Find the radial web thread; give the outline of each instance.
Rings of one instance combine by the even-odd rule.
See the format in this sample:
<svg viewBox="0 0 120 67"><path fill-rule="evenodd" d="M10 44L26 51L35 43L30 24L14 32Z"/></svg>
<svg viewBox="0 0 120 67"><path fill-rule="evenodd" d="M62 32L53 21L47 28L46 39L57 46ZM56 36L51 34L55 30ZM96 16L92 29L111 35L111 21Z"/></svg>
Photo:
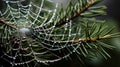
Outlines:
<svg viewBox="0 0 120 67"><path fill-rule="evenodd" d="M57 61L70 57L70 55L77 51L78 47L80 47L81 43L73 43L72 40L79 39L78 36L80 36L80 28L76 28L75 32L73 29L73 27L72 20L67 23L61 27L60 28L56 28L55 26L58 22L57 21L53 21L55 17L59 18L59 16L56 16L58 4L54 4L56 5L55 9L49 9L46 7L45 6L45 2L47 1L53 3L52 0L41 0L41 1L40 5L36 5L33 1L31 1L26 5L24 5L24 0L18 1L20 0L13 1L15 0L3 0L4 3L5 1L6 6L7 6L5 11L1 11L0 14L1 18L5 20L6 23L9 23L16 26L18 30L13 30L6 28L6 29L8 33L11 33L11 31L14 35L14 37L10 36L2 36L1 39L3 39L4 46L5 50L1 50L3 51L3 55L0 57L3 59L7 62L11 64L12 66L23 65L35 62L34 66L35 65L38 63L56 62ZM24 36L24 37L17 32L19 31L18 29L22 29L20 28L29 28L30 30L30 35ZM6 38L11 39L9 42L5 43L4 41ZM53 24L52 26L47 28L51 23Z"/></svg>

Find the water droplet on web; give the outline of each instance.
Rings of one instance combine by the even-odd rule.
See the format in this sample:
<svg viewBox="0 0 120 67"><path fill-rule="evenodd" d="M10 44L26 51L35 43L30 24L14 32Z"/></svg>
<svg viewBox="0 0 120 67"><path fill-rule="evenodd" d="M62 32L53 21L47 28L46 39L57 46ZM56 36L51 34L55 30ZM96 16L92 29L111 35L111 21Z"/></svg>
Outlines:
<svg viewBox="0 0 120 67"><path fill-rule="evenodd" d="M67 17L66 21L68 22L69 20Z"/></svg>
<svg viewBox="0 0 120 67"><path fill-rule="evenodd" d="M29 7L33 6L31 5L30 3Z"/></svg>
<svg viewBox="0 0 120 67"><path fill-rule="evenodd" d="M16 58L17 57L13 57L14 61Z"/></svg>
<svg viewBox="0 0 120 67"><path fill-rule="evenodd" d="M9 1L6 1L6 3L9 3Z"/></svg>
<svg viewBox="0 0 120 67"><path fill-rule="evenodd" d="M22 66L24 63L21 63Z"/></svg>
<svg viewBox="0 0 120 67"><path fill-rule="evenodd" d="M48 63L50 61L45 61L45 63Z"/></svg>
<svg viewBox="0 0 120 67"><path fill-rule="evenodd" d="M71 34L69 34L69 37L71 37Z"/></svg>
<svg viewBox="0 0 120 67"><path fill-rule="evenodd" d="M11 65L14 65L12 64L14 63L10 62Z"/></svg>
<svg viewBox="0 0 120 67"><path fill-rule="evenodd" d="M67 30L67 27L65 27L65 30Z"/></svg>
<svg viewBox="0 0 120 67"><path fill-rule="evenodd" d="M74 49L73 52L76 52Z"/></svg>
<svg viewBox="0 0 120 67"><path fill-rule="evenodd" d="M14 65L16 66L19 65L15 63Z"/></svg>
<svg viewBox="0 0 120 67"><path fill-rule="evenodd" d="M55 25L52 27L55 28Z"/></svg>
<svg viewBox="0 0 120 67"><path fill-rule="evenodd" d="M60 47L63 48L64 48L64 46Z"/></svg>
<svg viewBox="0 0 120 67"><path fill-rule="evenodd" d="M42 54L39 52L39 45L40 47L40 48L47 49L43 46L45 46L43 43L41 47L41 43L41 42L46 44L51 47L54 47L52 48L47 48L50 49L56 50L60 51L58 50L63 49L68 46L65 45L69 43L65 42L62 42L63 40L68 40L68 38L66 39L66 35L67 37L69 36L70 38L71 34L70 29L71 28L69 23L66 23L62 29L63 29L63 33L60 34L62 35L55 35L57 34L53 35L56 36L56 39L53 39L53 42L51 39L53 38L48 35L44 35L47 36L49 36L47 40L44 40L44 36L43 38L41 37L42 35L47 33L48 34L52 34L55 32L51 33L56 27L55 28L56 24L55 26L56 23L53 24L51 28L47 29L49 31L47 31L44 29L42 29L42 31L46 31L45 32L41 32L41 30L39 27L39 26L38 24L38 28L35 30L34 28L32 32L31 33L31 29L27 28L30 27L32 27L33 28L37 26L36 22L37 24L38 23L39 24L38 20L39 21L38 19L45 20L43 19L48 19L49 21L49 19L52 21L47 22L43 22L46 23L41 26L44 26L53 22L50 17L49 18L45 17L40 18L42 17L38 15L40 14L35 13L38 11L34 12L34 10L29 10L33 8L31 7L35 7L37 11L38 10L40 11L38 12L43 12L43 10L47 11L44 13L48 14L51 13L50 15L52 16L52 12L53 13L56 13L52 11L54 10L49 10L43 7L37 6L35 6L37 5L33 3L29 3L29 6L28 4L26 9L26 7L19 4L18 3L18 2L18 0L17 1L13 0L7 0L9 1L5 1L8 5L10 2L10 5L8 6L11 6L11 3L16 3L16 5L18 4L18 7L19 8L15 8L20 12L18 13L16 11L16 15L17 13L20 16L18 20L16 19L15 19L13 24L14 26L14 22L17 26L19 26L19 22L21 18L22 21L26 21L30 20L30 26L25 27L27 26L23 25L23 27L17 30L17 34L19 31L19 35L22 36L22 39L25 38L27 39L26 36L30 34L33 34L31 35L32 37L37 36L33 39L31 38L30 40L29 37L27 41L27 42L22 40L19 41L18 40L14 41L16 45L17 42L18 44L17 43L18 47L20 47L20 49L23 49L23 53L20 54L19 52L19 48L18 48L17 48L19 56L19 57L22 56L24 58L29 55L29 57L31 57L38 62L43 63L50 62L54 62L59 60L61 59L54 59L50 61L47 60L49 59L41 60L42 59L44 59L40 57L39 59L39 57L37 54L37 56L35 55L33 56L32 50L34 53L35 51L39 53L38 54ZM10 64L14 64L17 67L17 65L22 65L26 64L30 65L28 64L32 61L30 59L26 62L21 60L20 62L19 59L17 63L16 60L18 59L18 55L17 57L12 56L13 59L11 59L15 61L14 62ZM7 55L5 51L5 53L8 57L11 52L12 52L12 48L11 45L8 52ZM11 7L7 7L11 10L10 16L12 17L17 17L19 16L15 15L14 16L11 14L13 14L11 9L12 9ZM27 49L29 50L25 50L24 49L24 45L26 48L27 45L30 49L31 50ZM66 21L70 22L68 18L67 17ZM35 23L31 22L35 20L36 20L37 20ZM28 22L20 22L21 23L23 24L26 23ZM41 55L46 56L46 53L45 53ZM46 0L40 0L44 2ZM61 43L66 43L62 45L61 44ZM38 50L38 51L35 49L36 47ZM13 18L8 18L11 19L13 20ZM47 53L50 53L49 50ZM42 22L40 22L41 25ZM67 34L64 33L68 32L67 33ZM59 39L62 38L62 40ZM25 52L25 53L24 55L24 50ZM37 57L37 59L34 58ZM35 42L34 44L32 43ZM19 45L21 44L22 46ZM33 46L36 45L38 46ZM32 54L28 54L31 53L32 53ZM64 56L66 55L61 55ZM24 0L20 0L22 1ZM20 42L22 41L22 43ZM23 42L24 44L23 46ZM54 56L56 56L55 54ZM39 17L36 17L37 16ZM8 60L9 62L9 59Z"/></svg>
<svg viewBox="0 0 120 67"><path fill-rule="evenodd" d="M51 46L54 47L54 45Z"/></svg>

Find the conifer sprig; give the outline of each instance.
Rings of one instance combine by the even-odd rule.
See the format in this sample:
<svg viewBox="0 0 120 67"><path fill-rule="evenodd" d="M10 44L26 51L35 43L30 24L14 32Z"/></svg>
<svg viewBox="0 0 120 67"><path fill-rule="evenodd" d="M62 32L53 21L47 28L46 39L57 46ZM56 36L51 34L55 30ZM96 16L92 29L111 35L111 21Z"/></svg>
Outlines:
<svg viewBox="0 0 120 67"><path fill-rule="evenodd" d="M66 10L69 12L69 9L71 9L71 13L72 13L74 14L72 16L64 18L66 17L63 18L65 19L61 19L58 23L60 24L56 24L55 27L59 27L67 23L71 20L73 20L78 17L90 7L94 4L94 0L90 0L90 2L87 2L89 3L82 8L76 6L76 3L70 7L70 6L72 3L72 1L70 1L70 3ZM79 2L79 0L76 1ZM65 12L66 14L68 13L66 12ZM79 4L78 3L78 5L79 5ZM76 8L76 9L75 10L75 8ZM80 9L82 10L79 10ZM73 12L73 11L74 11L75 12Z"/></svg>
<svg viewBox="0 0 120 67"><path fill-rule="evenodd" d="M70 0L68 6L64 10L62 6L60 10L58 11L60 12L57 12L56 16L53 21L53 23L50 23L47 27L46 25L45 29L52 27L54 24L54 29L56 30L57 28L64 27L65 24L69 24L70 22L71 21L72 21L71 23L75 26L77 27L81 27L79 28L82 29L79 34L78 37L78 39L71 40L67 41L66 40L64 41L55 41L55 43L60 43L64 44L68 42L71 43L82 43L81 48L80 46L78 50L75 51L78 53L78 54L86 56L88 55L88 52L86 51L89 51L88 47L92 49L97 50L102 56L103 54L103 57L107 59L107 57L111 57L110 56L107 52L106 53L103 47L110 48L108 49L112 49L115 47L106 44L100 40L102 40L107 39L115 36L116 35L112 35L111 32L113 29L106 25L105 24L104 26L105 22L96 20L97 19L91 19L94 17L101 15L106 15L106 12L104 11L106 8L106 6L93 6L95 5L102 1L103 0L78 0L74 2L71 0ZM38 29L38 30L42 28L40 27L36 27L33 29ZM49 36L52 38L52 37L50 34ZM53 32L57 32L55 31L53 30ZM71 29L75 30L74 28ZM79 18L80 20L80 21L78 20ZM79 26L76 25L78 24ZM88 26L91 25L93 26ZM96 49L99 48L101 49ZM119 35L118 33L117 35ZM96 23L93 23L94 22Z"/></svg>
<svg viewBox="0 0 120 67"><path fill-rule="evenodd" d="M54 62L71 57L71 54L77 54L78 58L84 57L88 57L90 54L99 53L99 55L101 55L106 59L111 56L105 51L106 48L113 49L114 47L104 42L105 39L107 39L120 36L120 33L112 33L112 32L114 28L109 27L105 22L105 21L96 20L95 17L100 15L104 15L107 13L103 10L107 8L104 6L94 6L103 0L77 0L73 2L72 0L69 1L68 6L64 9L62 6L61 9L57 9L57 5L55 10L50 5L51 9L49 9L45 6L49 3L54 3L50 0L45 0L35 1L41 3L40 6L37 5L32 2L35 2L30 0L30 3L29 3L25 6L24 7L25 1L19 2L21 1L3 1L6 3L8 8L7 8L5 13L0 13L3 19L0 19L0 43L2 43L5 50L2 49L3 53L2 58L4 58L13 66L22 65L20 66L27 64L28 67L30 63L43 63ZM15 4L18 7L14 7Z"/></svg>

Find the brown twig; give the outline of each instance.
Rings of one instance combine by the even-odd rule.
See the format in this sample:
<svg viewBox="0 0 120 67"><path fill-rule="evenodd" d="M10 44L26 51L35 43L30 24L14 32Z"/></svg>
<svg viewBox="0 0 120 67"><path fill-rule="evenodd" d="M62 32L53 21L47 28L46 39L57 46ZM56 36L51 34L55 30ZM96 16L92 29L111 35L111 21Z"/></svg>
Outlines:
<svg viewBox="0 0 120 67"><path fill-rule="evenodd" d="M16 27L11 24L7 23L3 20L0 18L0 23L10 27L14 29L17 29L17 27Z"/></svg>
<svg viewBox="0 0 120 67"><path fill-rule="evenodd" d="M109 34L98 38L91 38L87 39L75 40L70 41L74 43L83 42L91 42L103 39L110 38L112 36Z"/></svg>
<svg viewBox="0 0 120 67"><path fill-rule="evenodd" d="M55 43L76 43L83 42L81 43L90 42L94 42L98 40L107 39L112 37L114 35L110 34L107 34L109 35L105 35L98 38L94 38L92 37L88 39L84 38L86 39L82 39L76 40L78 39L74 40L64 41L55 41Z"/></svg>

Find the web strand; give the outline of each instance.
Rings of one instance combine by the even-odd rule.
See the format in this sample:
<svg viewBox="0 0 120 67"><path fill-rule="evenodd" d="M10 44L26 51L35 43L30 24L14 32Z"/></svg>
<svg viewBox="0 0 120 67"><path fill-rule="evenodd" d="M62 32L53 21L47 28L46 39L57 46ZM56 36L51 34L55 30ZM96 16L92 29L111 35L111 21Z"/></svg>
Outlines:
<svg viewBox="0 0 120 67"><path fill-rule="evenodd" d="M13 37L5 36L7 38L11 38L9 43L5 43L5 47L4 45L5 50L3 50L3 54L0 58L3 58L5 61L10 63L12 67L28 64L34 62L36 62L35 63L34 67L37 66L38 63L42 63L55 62L68 58L72 54L77 51L77 49L81 46L81 42L75 43L71 41L76 39L78 35L81 35L78 28L77 30L73 32L72 28L73 28L72 20L71 20L63 26L59 28L56 28L57 20L53 21L55 17L59 18L60 17L56 16L58 5L59 4L55 4L55 9L51 9L51 10L44 7L46 1L53 3L53 1L51 0L41 0L40 6L36 5L33 1L30 1L30 3L26 5L24 5L21 3L25 1L24 0L20 1L17 0L15 1L4 0L4 2L6 2L7 7L5 11L5 12L0 11L1 17L1 18L5 20L5 22L8 22L15 25L18 29L13 31L11 29L6 28L7 31L10 31L7 33L10 33L13 34ZM23 32L22 34L19 33L22 33L18 30L22 28L26 28L30 30L30 33L28 34L23 33L27 36L22 36ZM51 23L52 25L52 26L48 28L45 28L50 25ZM11 4L16 5L18 6L11 6ZM60 54L63 52L64 52L64 54ZM14 32L12 33L11 32L11 31ZM4 38L3 36L2 38ZM25 58L27 59L24 59Z"/></svg>

